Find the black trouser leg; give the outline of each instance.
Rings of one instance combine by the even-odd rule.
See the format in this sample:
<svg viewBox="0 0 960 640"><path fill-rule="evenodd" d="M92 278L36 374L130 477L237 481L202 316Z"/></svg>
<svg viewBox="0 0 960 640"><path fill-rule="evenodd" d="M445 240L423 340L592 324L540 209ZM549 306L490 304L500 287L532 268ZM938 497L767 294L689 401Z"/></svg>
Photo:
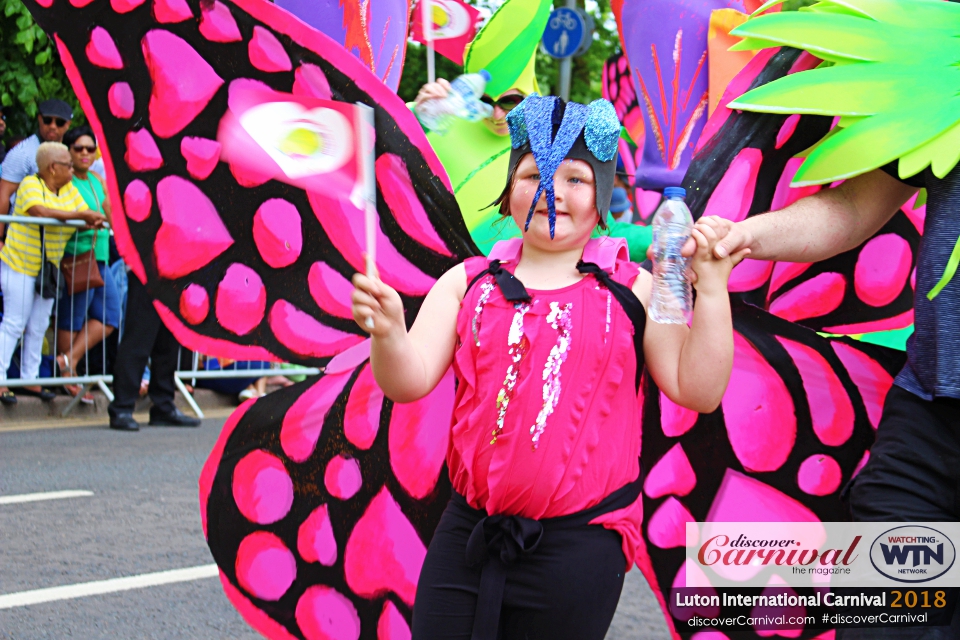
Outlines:
<svg viewBox="0 0 960 640"><path fill-rule="evenodd" d="M154 405L150 414L167 414L175 410L174 398L175 388L174 376L179 360L180 345L167 327L160 322L151 356L151 376L149 388L149 395Z"/></svg>
<svg viewBox="0 0 960 640"><path fill-rule="evenodd" d="M131 413L138 398L142 376L148 360L155 349L155 345L162 323L154 307L145 287L136 277L131 275L129 282L125 324L126 328L122 341L119 345L114 370L113 392L115 397L110 407L112 413ZM151 372L151 381L155 372Z"/></svg>

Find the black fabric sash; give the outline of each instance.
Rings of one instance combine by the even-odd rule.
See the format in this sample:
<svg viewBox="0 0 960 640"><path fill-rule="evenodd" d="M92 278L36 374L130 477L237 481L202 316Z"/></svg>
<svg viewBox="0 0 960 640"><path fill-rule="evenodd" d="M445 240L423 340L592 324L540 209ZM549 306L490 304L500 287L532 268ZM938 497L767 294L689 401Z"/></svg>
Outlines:
<svg viewBox="0 0 960 640"><path fill-rule="evenodd" d="M466 545L466 560L469 567L481 566L481 579L471 640L496 640L506 579L507 567L522 556L527 556L534 553L545 535L549 535L551 531L579 528L587 525L594 519L603 514L625 508L634 503L640 495L643 475L642 470L637 479L612 493L597 505L579 512L558 517L536 520L519 516L487 515L484 511L473 509L462 495L454 492L450 505L477 520Z"/></svg>

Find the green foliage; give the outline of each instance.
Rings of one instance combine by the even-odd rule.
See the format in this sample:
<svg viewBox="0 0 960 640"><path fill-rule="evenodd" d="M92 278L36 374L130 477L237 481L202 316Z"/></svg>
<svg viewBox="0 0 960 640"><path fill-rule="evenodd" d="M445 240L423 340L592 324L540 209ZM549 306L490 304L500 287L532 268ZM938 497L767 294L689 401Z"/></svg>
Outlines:
<svg viewBox="0 0 960 640"><path fill-rule="evenodd" d="M619 49L619 37L610 7L610 0L599 0L590 3L595 25L593 42L586 54L573 60L571 78L571 100L586 103L601 96L602 70L604 61ZM413 100L420 88L427 80L425 47L409 40L404 68L398 92L401 98L409 102ZM543 95L558 92L559 62L538 50L537 55L537 78ZM462 68L442 56L436 55L436 76L451 80L462 73ZM486 0L465 0L470 4L483 9L494 10L503 3ZM556 7L566 6L564 0L553 0Z"/></svg>
<svg viewBox="0 0 960 640"><path fill-rule="evenodd" d="M59 98L73 105L75 115L74 124L82 124L84 118L56 51L55 44L36 24L29 12L20 0L0 0L0 100L7 115L7 138L20 138L29 135L35 131L38 104L47 98Z"/></svg>

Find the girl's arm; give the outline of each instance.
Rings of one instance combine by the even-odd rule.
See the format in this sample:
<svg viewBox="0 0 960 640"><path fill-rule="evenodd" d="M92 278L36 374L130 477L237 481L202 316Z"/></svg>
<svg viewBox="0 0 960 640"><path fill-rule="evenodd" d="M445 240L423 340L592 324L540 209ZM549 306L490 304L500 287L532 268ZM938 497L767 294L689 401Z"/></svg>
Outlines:
<svg viewBox="0 0 960 640"><path fill-rule="evenodd" d="M749 252L744 250L731 257L720 259L712 258L712 251L718 237L711 227L698 223L693 233L698 245L692 267L697 274L696 297L691 326L660 324L647 319L644 338L644 354L647 368L660 389L675 403L701 413L710 413L718 407L728 384L733 362L733 331L727 284L730 271ZM633 288L642 301L649 300L652 277L643 270Z"/></svg>
<svg viewBox="0 0 960 640"><path fill-rule="evenodd" d="M446 272L430 290L410 331L406 331L402 302L398 293L377 278L372 279L359 273L354 276L353 315L359 326L371 334L371 366L375 379L385 395L396 402L406 403L420 399L432 391L451 365L457 341L456 323L460 305L466 289L466 272L462 264ZM372 318L373 328L368 327L367 318Z"/></svg>

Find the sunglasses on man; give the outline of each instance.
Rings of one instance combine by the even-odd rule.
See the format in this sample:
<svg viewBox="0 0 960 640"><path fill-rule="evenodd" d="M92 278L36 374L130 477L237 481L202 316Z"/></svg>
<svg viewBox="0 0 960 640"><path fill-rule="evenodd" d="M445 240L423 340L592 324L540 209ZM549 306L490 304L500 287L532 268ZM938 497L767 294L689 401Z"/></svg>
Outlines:
<svg viewBox="0 0 960 640"><path fill-rule="evenodd" d="M97 150L97 145L88 146L76 144L72 146L72 150L77 153L80 153L84 151L88 152L90 154L94 154Z"/></svg>
<svg viewBox="0 0 960 640"><path fill-rule="evenodd" d="M490 96L484 95L479 99L492 107L500 107L503 111L508 112L515 108L517 106L524 100L524 96L516 94L510 94L495 100Z"/></svg>
<svg viewBox="0 0 960 640"><path fill-rule="evenodd" d="M64 119L59 117L45 116L41 116L42 124L49 126L55 122L57 127L60 128L64 127L68 121Z"/></svg>

